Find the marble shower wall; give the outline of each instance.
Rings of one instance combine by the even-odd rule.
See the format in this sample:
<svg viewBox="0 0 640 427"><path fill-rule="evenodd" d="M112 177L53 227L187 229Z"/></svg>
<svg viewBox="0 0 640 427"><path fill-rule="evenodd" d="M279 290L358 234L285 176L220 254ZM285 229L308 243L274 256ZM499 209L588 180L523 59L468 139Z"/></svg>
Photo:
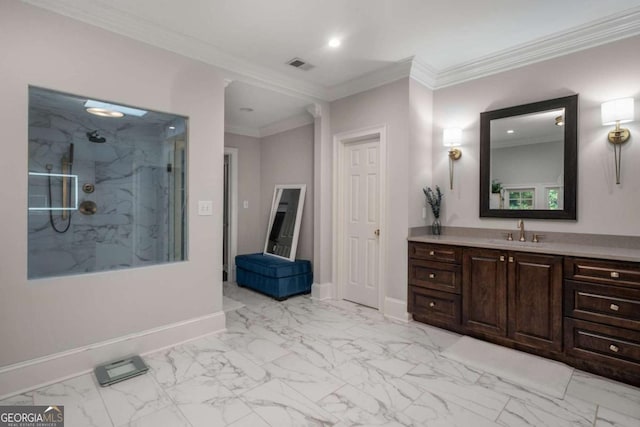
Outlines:
<svg viewBox="0 0 640 427"><path fill-rule="evenodd" d="M28 277L36 278L84 273L149 265L168 262L170 246L169 241L169 175L167 165L173 146L165 142L164 126L156 123L146 124L139 118L139 123L123 122L118 119L95 117L83 112L78 114L44 108L33 107L32 101L29 118L29 172L46 172L46 164L53 165L52 173L61 173L61 158L69 152L70 143L74 144L75 153L72 173L78 176L78 201L91 200L97 204L97 214L90 216L72 210L69 230L64 233L56 233L50 224L49 211L29 211L28 232ZM46 177L30 177L29 184L29 206L42 205L49 198ZM61 180L55 177L52 181L52 206L61 206ZM86 133L95 130L107 140L104 144L89 142ZM53 212L56 228L63 230L67 222L61 219L60 212ZM95 185L95 191L90 194L83 193L82 186L87 183Z"/></svg>

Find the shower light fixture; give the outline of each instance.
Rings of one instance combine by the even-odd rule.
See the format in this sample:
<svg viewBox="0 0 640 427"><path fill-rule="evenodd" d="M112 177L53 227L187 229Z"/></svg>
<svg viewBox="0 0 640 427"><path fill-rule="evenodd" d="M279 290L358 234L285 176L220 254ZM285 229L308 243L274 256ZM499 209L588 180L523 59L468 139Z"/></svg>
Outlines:
<svg viewBox="0 0 640 427"><path fill-rule="evenodd" d="M105 117L122 117L126 115L141 117L147 114L147 111L130 107L93 100L87 100L84 105L84 106L89 113Z"/></svg>
<svg viewBox="0 0 640 427"><path fill-rule="evenodd" d="M118 111L114 111L102 108L95 107L91 107L89 108L85 108L88 113L102 117L105 117L120 118L124 116L124 113Z"/></svg>

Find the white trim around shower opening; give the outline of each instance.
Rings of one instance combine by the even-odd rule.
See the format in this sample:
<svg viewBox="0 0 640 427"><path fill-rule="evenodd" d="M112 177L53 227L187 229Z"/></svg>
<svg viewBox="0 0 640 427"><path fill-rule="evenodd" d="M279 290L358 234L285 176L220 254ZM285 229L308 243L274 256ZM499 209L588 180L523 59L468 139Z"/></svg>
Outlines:
<svg viewBox="0 0 640 427"><path fill-rule="evenodd" d="M235 282L236 278L235 259L237 252L238 220L238 148L224 147L224 155L229 155L229 165L230 169L229 178L229 196L228 217L230 222L229 227L229 246L228 257L226 261L228 266L227 277L227 282Z"/></svg>

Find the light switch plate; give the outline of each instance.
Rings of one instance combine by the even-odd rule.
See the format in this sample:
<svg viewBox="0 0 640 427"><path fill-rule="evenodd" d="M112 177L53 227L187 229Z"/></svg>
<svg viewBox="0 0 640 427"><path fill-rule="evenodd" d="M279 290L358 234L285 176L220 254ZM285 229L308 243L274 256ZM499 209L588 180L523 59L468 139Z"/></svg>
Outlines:
<svg viewBox="0 0 640 427"><path fill-rule="evenodd" d="M199 201L198 202L198 215L203 216L208 216L212 215L213 206L213 202L209 200L201 200Z"/></svg>

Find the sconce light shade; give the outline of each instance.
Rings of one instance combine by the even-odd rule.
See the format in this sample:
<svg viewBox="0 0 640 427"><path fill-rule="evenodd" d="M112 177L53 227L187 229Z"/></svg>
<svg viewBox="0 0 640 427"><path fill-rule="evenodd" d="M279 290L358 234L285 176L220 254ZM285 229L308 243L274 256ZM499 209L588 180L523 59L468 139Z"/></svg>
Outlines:
<svg viewBox="0 0 640 427"><path fill-rule="evenodd" d="M444 129L443 134L443 145L450 148L448 152L449 162L450 185L450 189L453 190L453 162L460 159L462 153L460 149L455 147L461 145L462 137L462 130L459 128L450 128L448 129Z"/></svg>
<svg viewBox="0 0 640 427"><path fill-rule="evenodd" d="M446 147L455 147L461 145L462 135L462 130L459 128L450 128L448 129L444 129L443 134L443 145Z"/></svg>
<svg viewBox="0 0 640 427"><path fill-rule="evenodd" d="M620 124L630 122L634 120L634 98L625 98L604 102L601 106L602 125L615 125L615 129L608 133L608 141L613 144L616 178L616 184L620 184L620 175L622 151L621 145L627 141L630 137L630 130L620 127Z"/></svg>
<svg viewBox="0 0 640 427"><path fill-rule="evenodd" d="M616 122L623 123L634 121L634 98L624 98L606 102L601 105L601 109L602 125L615 125Z"/></svg>

